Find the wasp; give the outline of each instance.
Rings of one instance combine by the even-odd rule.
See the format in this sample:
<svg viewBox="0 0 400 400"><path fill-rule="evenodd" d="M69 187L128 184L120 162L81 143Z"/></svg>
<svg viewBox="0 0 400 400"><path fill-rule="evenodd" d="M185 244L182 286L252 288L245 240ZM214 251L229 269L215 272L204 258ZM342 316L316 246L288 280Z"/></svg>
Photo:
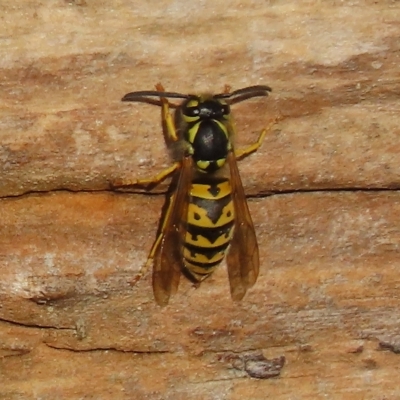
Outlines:
<svg viewBox="0 0 400 400"><path fill-rule="evenodd" d="M161 84L156 84L156 91L137 91L126 94L121 101L140 102L161 106L162 120L167 142L179 144L180 154L173 164L151 179L131 181L119 181L118 186L144 185L148 187L156 185L169 176L177 172L175 189L170 195L168 206L160 226L159 233L152 247L146 263L139 273L137 280L153 265L153 289L156 302L162 306L168 304L171 295L177 292L181 273L197 285L209 276L226 256L231 296L234 301L242 300L247 290L256 282L259 272L259 251L255 232L237 165L237 160L255 152L260 146L268 129L263 130L254 144L240 150L234 149L233 140L235 132L230 106L253 97L266 96L271 91L271 87L260 85L247 87L230 92L230 87L226 85L224 93L196 95L166 92ZM179 105L172 104L167 99L183 99ZM175 119L171 113L170 108L175 108Z"/></svg>

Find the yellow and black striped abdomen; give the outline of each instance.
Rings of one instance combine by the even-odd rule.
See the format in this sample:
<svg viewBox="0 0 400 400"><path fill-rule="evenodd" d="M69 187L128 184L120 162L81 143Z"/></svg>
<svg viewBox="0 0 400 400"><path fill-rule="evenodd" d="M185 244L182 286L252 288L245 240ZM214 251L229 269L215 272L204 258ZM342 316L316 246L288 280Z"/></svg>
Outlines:
<svg viewBox="0 0 400 400"><path fill-rule="evenodd" d="M184 272L193 280L197 282L201 281L213 272L215 268L223 259L227 248L232 238L234 222L234 207L231 195L231 186L229 180L222 178L218 180L212 180L206 183L201 181L194 181L191 186L187 220L187 229L183 246L183 258Z"/></svg>

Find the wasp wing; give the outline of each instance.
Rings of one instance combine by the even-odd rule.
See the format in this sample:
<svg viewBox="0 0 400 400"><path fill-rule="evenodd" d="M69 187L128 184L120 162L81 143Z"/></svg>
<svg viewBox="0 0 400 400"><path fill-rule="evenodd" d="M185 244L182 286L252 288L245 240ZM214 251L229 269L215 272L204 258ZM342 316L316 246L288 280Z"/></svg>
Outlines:
<svg viewBox="0 0 400 400"><path fill-rule="evenodd" d="M183 257L182 252L183 240L186 229L186 223L190 186L192 179L192 174L193 170L191 157L184 157L182 161L179 178L175 192L171 197L169 206L166 213L162 227L161 238L160 243L155 254L153 266L153 290L156 301L159 305L163 306L167 305L170 297L177 291L182 268Z"/></svg>
<svg viewBox="0 0 400 400"><path fill-rule="evenodd" d="M235 156L232 150L228 155L227 159L230 170L232 191L232 198L234 203L235 215L235 224L233 236L228 253L226 257L230 284L231 296L233 300L238 301L243 298L248 288L254 285L257 279L259 271L259 253L257 241L253 224L248 207L241 179L239 173Z"/></svg>

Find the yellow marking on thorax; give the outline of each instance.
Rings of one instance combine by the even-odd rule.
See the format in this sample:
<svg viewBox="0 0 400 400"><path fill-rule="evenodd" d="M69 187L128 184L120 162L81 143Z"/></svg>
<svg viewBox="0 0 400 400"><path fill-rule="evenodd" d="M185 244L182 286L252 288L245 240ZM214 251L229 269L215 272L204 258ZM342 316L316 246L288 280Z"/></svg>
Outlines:
<svg viewBox="0 0 400 400"><path fill-rule="evenodd" d="M194 141L200 126L200 122L202 121L198 120L200 121L195 124L189 129L188 130L187 135L188 133L188 140L190 144L193 144ZM197 119L199 119L197 116L195 120L194 118L194 122ZM191 121L186 121L189 122L193 122Z"/></svg>
<svg viewBox="0 0 400 400"><path fill-rule="evenodd" d="M226 124L218 120L214 119L213 121L217 123L222 131L223 131L227 138L228 139L229 139L229 135L228 130Z"/></svg>
<svg viewBox="0 0 400 400"><path fill-rule="evenodd" d="M196 162L196 166L197 166L199 171L205 173L207 173L207 169L211 163L212 161L204 161L200 160ZM222 168L222 167L226 162L226 158L222 158L214 161L212 162L216 162L218 168Z"/></svg>
<svg viewBox="0 0 400 400"><path fill-rule="evenodd" d="M227 159L223 158L216 161L216 162L219 168L220 168L225 164L226 160Z"/></svg>
<svg viewBox="0 0 400 400"><path fill-rule="evenodd" d="M210 161L197 161L196 164L199 170L199 171L203 172L207 172L205 170L209 167L210 163Z"/></svg>

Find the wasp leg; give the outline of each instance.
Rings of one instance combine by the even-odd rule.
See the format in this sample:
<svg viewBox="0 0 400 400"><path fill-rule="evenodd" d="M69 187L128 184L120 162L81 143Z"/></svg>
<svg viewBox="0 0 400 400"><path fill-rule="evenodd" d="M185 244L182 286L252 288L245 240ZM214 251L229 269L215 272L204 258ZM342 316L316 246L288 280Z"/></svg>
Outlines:
<svg viewBox="0 0 400 400"><path fill-rule="evenodd" d="M136 284L140 280L142 276L146 274L152 264L164 236L165 231L167 224L168 219L171 212L172 207L174 198L174 195L172 195L169 201L168 207L163 219L162 225L158 235L155 241L152 246L146 262L140 269L136 276L133 280L132 284Z"/></svg>
<svg viewBox="0 0 400 400"><path fill-rule="evenodd" d="M151 178L145 179L135 179L137 180L127 179L123 178L115 180L111 183L111 188L115 188L127 186L155 186L174 173L180 166L180 162L177 162L172 165Z"/></svg>
<svg viewBox="0 0 400 400"><path fill-rule="evenodd" d="M253 144L243 149L235 150L235 154L236 158L243 158L256 151L261 145L268 131L269 132L270 131L272 127L280 118L275 118L266 128L262 130L257 141Z"/></svg>
<svg viewBox="0 0 400 400"><path fill-rule="evenodd" d="M155 176L151 178L147 179L136 180L128 179L119 179L114 181L109 185L113 188L116 188L126 186L155 186L166 178L178 169L181 163L177 162L172 165L172 166L165 169ZM160 95L161 104L162 112L162 121L166 128L168 140L175 142L179 139L176 131L176 129L173 118L170 112L170 104L167 99ZM165 90L161 83L156 84L156 89L160 92L164 92Z"/></svg>
<svg viewBox="0 0 400 400"><path fill-rule="evenodd" d="M160 99L162 104L162 120L165 125L167 132L168 139L172 141L172 142L176 142L178 140L178 136L176 130L175 124L172 116L170 112L170 105L167 99L162 97L162 95L160 95ZM160 92L164 92L165 90L161 83L156 84L156 89Z"/></svg>

